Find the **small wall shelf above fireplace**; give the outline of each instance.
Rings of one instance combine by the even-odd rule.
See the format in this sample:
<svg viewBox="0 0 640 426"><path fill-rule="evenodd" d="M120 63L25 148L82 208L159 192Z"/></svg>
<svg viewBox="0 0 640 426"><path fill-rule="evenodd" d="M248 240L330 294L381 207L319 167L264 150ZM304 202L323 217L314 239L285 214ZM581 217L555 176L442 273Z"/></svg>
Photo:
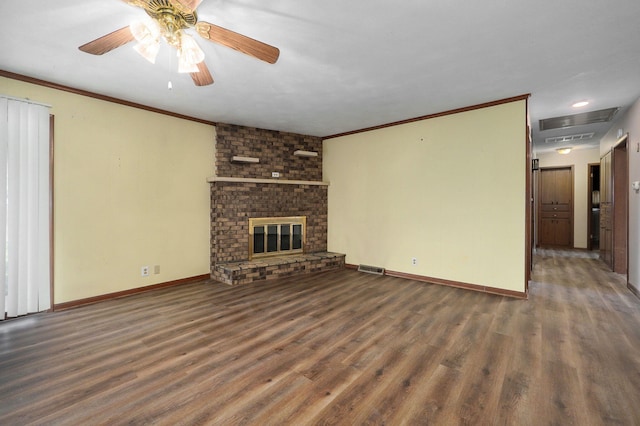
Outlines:
<svg viewBox="0 0 640 426"><path fill-rule="evenodd" d="M259 158L253 157L237 156L233 156L231 160L234 163L259 163Z"/></svg>
<svg viewBox="0 0 640 426"><path fill-rule="evenodd" d="M314 151L313 151L298 150L294 151L294 156L303 157L316 157L318 156L318 152Z"/></svg>

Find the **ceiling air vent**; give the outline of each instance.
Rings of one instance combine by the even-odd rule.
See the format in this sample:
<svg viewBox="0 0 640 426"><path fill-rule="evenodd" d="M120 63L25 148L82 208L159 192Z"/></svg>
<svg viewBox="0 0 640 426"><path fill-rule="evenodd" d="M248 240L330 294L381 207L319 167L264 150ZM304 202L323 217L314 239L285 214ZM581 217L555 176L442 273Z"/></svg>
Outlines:
<svg viewBox="0 0 640 426"><path fill-rule="evenodd" d="M360 264L358 268L358 271L368 273L380 275L384 275L385 269L380 267L364 265Z"/></svg>
<svg viewBox="0 0 640 426"><path fill-rule="evenodd" d="M576 114L539 120L539 127L541 131L546 130L556 129L589 124L607 122L611 121L619 109L620 108L612 108Z"/></svg>
<svg viewBox="0 0 640 426"><path fill-rule="evenodd" d="M591 132L592 133L587 133L568 135L565 136L551 137L545 139L545 143L559 143L578 142L590 139L592 139L595 133Z"/></svg>

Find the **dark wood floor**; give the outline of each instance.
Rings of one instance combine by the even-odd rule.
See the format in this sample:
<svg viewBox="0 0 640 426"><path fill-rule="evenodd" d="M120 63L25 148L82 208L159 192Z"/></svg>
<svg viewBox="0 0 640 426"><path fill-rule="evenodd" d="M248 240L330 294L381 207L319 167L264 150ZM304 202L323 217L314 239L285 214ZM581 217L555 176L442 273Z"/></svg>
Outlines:
<svg viewBox="0 0 640 426"><path fill-rule="evenodd" d="M389 424L559 425L640 424L640 301L626 289L622 278L607 271L599 260L547 251L536 258L529 300L520 300L346 270L236 287L204 282L150 292L62 312L34 316L0 323L0 424L259 424Z"/></svg>

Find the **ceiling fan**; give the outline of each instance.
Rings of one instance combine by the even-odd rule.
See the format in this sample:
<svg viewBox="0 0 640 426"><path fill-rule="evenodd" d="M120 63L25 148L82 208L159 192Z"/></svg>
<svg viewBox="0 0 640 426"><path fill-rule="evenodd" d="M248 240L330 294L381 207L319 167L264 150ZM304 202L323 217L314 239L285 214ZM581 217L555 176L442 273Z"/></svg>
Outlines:
<svg viewBox="0 0 640 426"><path fill-rule="evenodd" d="M216 25L198 20L196 9L203 0L122 0L130 5L144 9L151 19L148 23L136 22L98 38L79 47L81 51L96 55L101 55L135 40L139 43L133 48L153 64L160 48L161 38L177 50L179 72L189 73L197 87L213 84L213 79L204 61L204 53L193 38L183 30L193 28L204 39L221 44L271 64L275 63L279 56L279 49L264 43Z"/></svg>

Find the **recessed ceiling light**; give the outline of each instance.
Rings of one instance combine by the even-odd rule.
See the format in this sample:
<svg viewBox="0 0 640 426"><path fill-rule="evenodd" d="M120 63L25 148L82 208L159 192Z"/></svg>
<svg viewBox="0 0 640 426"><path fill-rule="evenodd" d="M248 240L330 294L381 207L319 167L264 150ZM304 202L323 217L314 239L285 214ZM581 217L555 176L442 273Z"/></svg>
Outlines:
<svg viewBox="0 0 640 426"><path fill-rule="evenodd" d="M587 101L580 101L573 104L572 103L572 107L577 108L583 107L589 104L589 102Z"/></svg>

